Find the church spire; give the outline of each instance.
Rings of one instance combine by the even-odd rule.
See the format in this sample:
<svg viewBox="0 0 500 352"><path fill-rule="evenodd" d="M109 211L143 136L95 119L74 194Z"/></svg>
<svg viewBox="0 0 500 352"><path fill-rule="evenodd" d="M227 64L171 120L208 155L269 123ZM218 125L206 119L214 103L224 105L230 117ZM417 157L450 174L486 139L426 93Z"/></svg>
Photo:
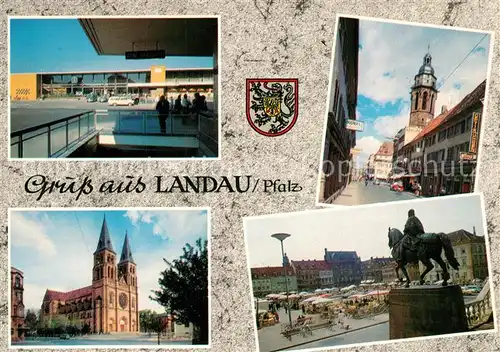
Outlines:
<svg viewBox="0 0 500 352"><path fill-rule="evenodd" d="M114 251L111 240L107 224L105 214L104 217L102 225L99 239L98 244L96 250L94 254L103 250L108 250L114 253Z"/></svg>
<svg viewBox="0 0 500 352"><path fill-rule="evenodd" d="M120 263L127 262L127 261L135 264L133 258L128 239L128 233L126 232L124 241L121 255L120 259Z"/></svg>

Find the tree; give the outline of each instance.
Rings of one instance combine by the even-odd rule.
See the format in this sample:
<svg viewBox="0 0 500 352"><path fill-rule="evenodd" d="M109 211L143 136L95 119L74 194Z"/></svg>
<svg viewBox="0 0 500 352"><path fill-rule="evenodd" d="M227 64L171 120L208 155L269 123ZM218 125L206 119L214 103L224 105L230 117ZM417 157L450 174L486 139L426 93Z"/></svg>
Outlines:
<svg viewBox="0 0 500 352"><path fill-rule="evenodd" d="M159 315L155 312L152 314L149 328L157 334L158 345L160 345L160 341L161 333L165 331L165 330L168 325L168 321L167 317Z"/></svg>
<svg viewBox="0 0 500 352"><path fill-rule="evenodd" d="M34 310L28 309L25 318L25 324L29 330L29 334L32 334L36 331L38 323L38 318L36 313Z"/></svg>
<svg viewBox="0 0 500 352"><path fill-rule="evenodd" d="M140 325L141 329L144 329L144 333L145 332L149 333L149 336L151 336L152 329L151 328L152 320L154 312L151 310L144 310L139 312Z"/></svg>
<svg viewBox="0 0 500 352"><path fill-rule="evenodd" d="M167 269L160 273L159 283L160 289L153 292L155 297L149 297L164 307L173 315L175 315L177 321L184 324L193 324L193 344L208 344L209 329L208 292L208 262L207 241L200 238L196 242L196 248L188 244L183 248L183 255L171 263L165 259L163 259L167 265Z"/></svg>

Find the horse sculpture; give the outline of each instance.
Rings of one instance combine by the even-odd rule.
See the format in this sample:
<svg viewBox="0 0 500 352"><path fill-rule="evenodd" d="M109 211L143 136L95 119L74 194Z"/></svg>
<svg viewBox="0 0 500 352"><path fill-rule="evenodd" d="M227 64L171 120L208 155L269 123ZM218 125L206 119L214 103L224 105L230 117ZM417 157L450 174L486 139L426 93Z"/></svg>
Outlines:
<svg viewBox="0 0 500 352"><path fill-rule="evenodd" d="M446 264L443 260L441 256L443 249L447 260L449 264L453 269L458 270L459 264L455 257L451 242L447 235L443 233L428 233L421 235L418 251L412 250L405 245L407 235L403 235L397 228L389 228L389 246L392 250L392 258L397 262L396 271L396 275L400 282L404 281L399 275L399 268L402 271L407 281L404 287L410 287L410 279L406 267L407 264L416 264L420 261L426 268L420 276L420 285L424 284L426 274L431 271L434 267L430 260L434 260L443 269L442 279L443 281L442 286L447 286L450 275Z"/></svg>

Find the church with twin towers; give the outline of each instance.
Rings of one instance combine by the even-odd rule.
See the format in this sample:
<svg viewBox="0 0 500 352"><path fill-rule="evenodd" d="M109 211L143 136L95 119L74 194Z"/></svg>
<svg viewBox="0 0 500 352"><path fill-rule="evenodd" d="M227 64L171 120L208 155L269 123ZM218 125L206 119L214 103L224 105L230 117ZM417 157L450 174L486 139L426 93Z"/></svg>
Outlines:
<svg viewBox="0 0 500 352"><path fill-rule="evenodd" d="M87 325L92 333L135 332L139 332L138 290L137 281L137 268L133 258L127 232L125 232L121 254L119 260L113 246L107 223L104 217L96 250L93 255L92 283L88 286L67 292L63 292L47 289L41 307L41 320L48 323L62 316L75 324Z"/></svg>

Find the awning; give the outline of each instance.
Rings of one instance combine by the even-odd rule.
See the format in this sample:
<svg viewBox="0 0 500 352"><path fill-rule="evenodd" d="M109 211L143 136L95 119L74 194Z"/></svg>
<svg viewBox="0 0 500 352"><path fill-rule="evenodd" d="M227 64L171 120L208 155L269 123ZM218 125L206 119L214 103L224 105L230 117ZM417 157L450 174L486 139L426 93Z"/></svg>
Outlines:
<svg viewBox="0 0 500 352"><path fill-rule="evenodd" d="M218 21L217 17L191 18L118 18L80 18L79 22L96 51L100 55L123 55L129 51L165 50L167 56L199 56L212 57L217 47L218 35Z"/></svg>

